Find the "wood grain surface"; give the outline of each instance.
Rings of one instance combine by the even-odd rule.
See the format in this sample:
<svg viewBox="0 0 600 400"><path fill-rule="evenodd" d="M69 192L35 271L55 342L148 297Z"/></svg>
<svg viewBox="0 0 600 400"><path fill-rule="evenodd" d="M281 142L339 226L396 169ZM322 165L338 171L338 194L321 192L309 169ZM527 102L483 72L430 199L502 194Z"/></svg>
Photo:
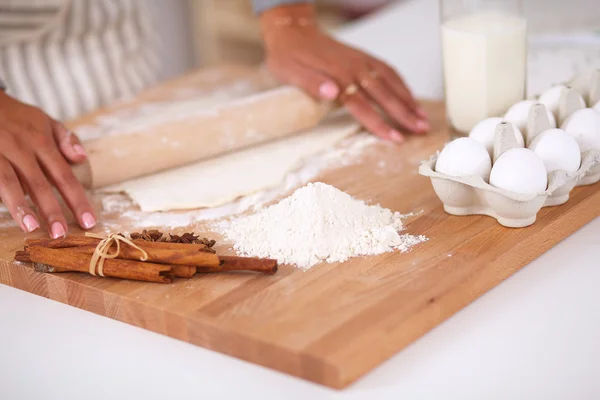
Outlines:
<svg viewBox="0 0 600 400"><path fill-rule="evenodd" d="M343 263L317 265L306 273L284 265L275 276L236 273L199 275L191 280L180 280L170 285L152 284L99 278L77 273L46 274L35 272L27 265L18 265L12 262L13 253L23 245L24 236L11 221L7 213L0 212L0 282L42 296L331 387L343 388L377 366L600 214L600 185L577 188L566 205L542 209L534 226L522 229L506 229L491 218L482 216L454 217L445 213L428 180L417 174L418 163L439 149L450 138L446 132L442 103L427 103L426 108L432 118L433 132L425 137L412 137L401 147L380 143L366 150L358 163L323 173L317 180L331 184L358 198L404 213L424 211L407 221L406 232L425 235L430 239L407 253L390 253L378 256L356 258ZM169 93L169 83L144 97L158 100ZM177 231L195 230L219 239L200 224ZM209 85L199 73L193 83L178 82L185 85ZM228 244L221 244L219 251L230 250ZM123 229L136 229L124 224ZM240 77L232 72L232 79Z"/></svg>

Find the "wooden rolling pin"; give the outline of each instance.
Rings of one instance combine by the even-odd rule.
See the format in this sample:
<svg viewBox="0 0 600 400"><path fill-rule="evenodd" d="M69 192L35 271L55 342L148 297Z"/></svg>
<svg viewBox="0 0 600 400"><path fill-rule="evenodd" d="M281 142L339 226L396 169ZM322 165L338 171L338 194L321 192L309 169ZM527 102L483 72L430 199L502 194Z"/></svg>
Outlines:
<svg viewBox="0 0 600 400"><path fill-rule="evenodd" d="M170 116L168 121L160 121L144 126L144 121L134 121L134 128L129 127L123 134L110 135L83 143L89 155L87 163L74 167L75 176L87 187L96 188L120 182L191 163L211 157L286 136L316 126L332 107L332 104L319 103L300 90L289 86L284 86L234 100L207 110L199 109L197 113L187 113L176 116Z"/></svg>

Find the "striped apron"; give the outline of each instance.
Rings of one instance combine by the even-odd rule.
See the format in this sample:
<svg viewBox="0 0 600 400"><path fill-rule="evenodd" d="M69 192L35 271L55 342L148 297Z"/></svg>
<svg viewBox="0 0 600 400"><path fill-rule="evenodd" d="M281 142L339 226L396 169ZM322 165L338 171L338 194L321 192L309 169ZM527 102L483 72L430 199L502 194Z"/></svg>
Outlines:
<svg viewBox="0 0 600 400"><path fill-rule="evenodd" d="M129 98L144 88L157 82L160 64L158 56L159 40L152 27L154 16L151 11L151 3L143 0L0 0L0 76L6 85L8 93L22 101L39 107L52 117L61 120L73 118L81 114L119 100Z"/></svg>

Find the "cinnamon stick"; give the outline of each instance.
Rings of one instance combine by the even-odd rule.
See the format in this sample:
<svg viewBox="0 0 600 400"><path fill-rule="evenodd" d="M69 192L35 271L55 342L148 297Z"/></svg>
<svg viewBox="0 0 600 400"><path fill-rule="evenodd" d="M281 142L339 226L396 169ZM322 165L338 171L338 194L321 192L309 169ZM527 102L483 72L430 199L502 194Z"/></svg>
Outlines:
<svg viewBox="0 0 600 400"><path fill-rule="evenodd" d="M114 262L130 260L138 263L141 269L144 265L163 264L168 265L171 276L189 278L197 272L250 271L268 274L274 274L277 270L277 260L229 256L216 256L211 248L203 244L199 244L164 242L153 242L140 239L136 239L132 241L147 253L148 257L146 261L141 262L142 252L126 244L120 245L120 252L116 259L109 259ZM30 251L36 248L54 249L63 251L68 250L71 257L75 255L84 255L76 261L80 267L85 268L84 272L89 270L89 262L94 251L100 240L95 238L84 236L69 236L61 239L30 239L26 241L25 251L16 251L15 260L25 262L36 261L31 259ZM72 267L63 267L59 265L51 265L54 272L70 271ZM115 244L110 250L115 251ZM40 267L41 271L49 269ZM58 252L53 255L58 257Z"/></svg>
<svg viewBox="0 0 600 400"><path fill-rule="evenodd" d="M174 265L172 268L172 273L174 277L185 278L192 278L196 274L197 270L195 266L179 265ZM73 272L68 269L60 268L49 265L35 262L33 265L34 270L38 272L52 273L67 272ZM17 251L15 258L16 261L32 263L32 261L28 252L24 251ZM93 254L95 248L91 247L79 247L72 250L85 254Z"/></svg>
<svg viewBox="0 0 600 400"><path fill-rule="evenodd" d="M139 239L137 239L132 242L140 247L146 249L150 248L168 250L174 250L193 249L197 251L207 252L212 253L212 250L203 244L189 244L166 242L151 242Z"/></svg>
<svg viewBox="0 0 600 400"><path fill-rule="evenodd" d="M24 242L26 247L34 246L38 246L55 249L62 248L76 247L85 246L92 246L96 247L100 242L102 240L93 237L83 236L70 235L61 238L53 239L28 239Z"/></svg>
<svg viewBox="0 0 600 400"><path fill-rule="evenodd" d="M105 276L125 279L164 283L171 283L173 275L171 266L146 262L117 259L105 259L103 268ZM49 265L58 268L81 272L89 272L89 266L92 256L78 248L74 248L52 249L38 246L34 246L29 249L30 258L32 262Z"/></svg>
<svg viewBox="0 0 600 400"><path fill-rule="evenodd" d="M28 239L24 242L26 247L33 246L39 246L56 249L61 248L92 246L96 247L100 242L102 240L93 237L72 235L56 239ZM131 241L141 247L164 249L168 249L172 250L176 249L193 248L199 251L204 250L208 252L213 252L205 244L189 244L166 242L152 242L140 239L136 239Z"/></svg>
<svg viewBox="0 0 600 400"><path fill-rule="evenodd" d="M28 263L31 262L28 251L17 251L15 254L14 260L20 262Z"/></svg>
<svg viewBox="0 0 600 400"><path fill-rule="evenodd" d="M187 244L160 242L152 242L141 240L134 240L133 242L147 253L148 257L146 261L163 264L202 267L218 267L220 262L219 259L215 254L205 251L208 246L201 244ZM80 248L86 254L91 254L100 241L97 239L83 236L70 236L60 239L45 239L29 240L25 242L28 247L41 247L58 249L63 248ZM139 261L142 254L140 251L126 244L121 244L118 259L125 259ZM113 245L111 251L115 250L117 246Z"/></svg>
<svg viewBox="0 0 600 400"><path fill-rule="evenodd" d="M220 263L219 257L215 254L202 251L197 247L204 245L173 244L169 247L152 245L141 244L135 243L146 252L148 256L147 261L164 264L192 266L199 267L218 267ZM129 246L121 246L121 250L118 257L126 259L139 260L141 255L140 251ZM177 247L172 246L177 245Z"/></svg>
<svg viewBox="0 0 600 400"><path fill-rule="evenodd" d="M276 273L278 269L278 265L277 260L231 256L219 256L220 262L219 266L215 268L199 267L197 272L211 272L234 271L250 271L263 273L271 275Z"/></svg>
<svg viewBox="0 0 600 400"><path fill-rule="evenodd" d="M38 263L33 263L33 269L38 272L54 273L57 272L71 272L68 270L55 267L46 264ZM27 263L32 263L30 256L28 251L17 251L14 260L17 261Z"/></svg>
<svg viewBox="0 0 600 400"><path fill-rule="evenodd" d="M174 265L173 267L172 265L172 270L173 276L180 278L192 278L197 272L197 267L193 266L179 265Z"/></svg>
<svg viewBox="0 0 600 400"><path fill-rule="evenodd" d="M45 264L39 263L35 262L37 263L33 263L33 269L38 272L51 273L74 272L67 269L60 268Z"/></svg>
<svg viewBox="0 0 600 400"><path fill-rule="evenodd" d="M270 274L276 273L278 269L278 265L277 260L231 256L218 256L214 254L202 252L197 250L189 249L190 246L202 246L198 245L168 243L160 242L161 245L166 244L171 246L151 246L160 243L154 242L146 242L153 245L145 247L145 243L141 243L140 247L144 249L148 255L148 262L172 265L174 269L177 265L197 267L198 272L248 271ZM126 259L139 261L141 255L140 251L125 245L126 246L121 246L121 250L117 259ZM80 247L73 250L92 255L95 248L89 247ZM172 248L174 250L159 249L158 247ZM111 252L115 249L111 247Z"/></svg>
<svg viewBox="0 0 600 400"><path fill-rule="evenodd" d="M177 265L197 267L217 267L221 264L219 258L216 254L208 253L194 247L203 245L176 245L183 246L174 249L164 248L159 248L153 245L147 246L145 242L140 244L136 243L147 253L148 257L144 262L161 264L165 264L173 266ZM139 250L127 245L121 245L119 254L116 259L122 259L140 261L142 254ZM75 251L90 255L94 253L95 247L85 246L71 248ZM110 250L112 253L117 248L113 245ZM190 248L189 246L195 246Z"/></svg>

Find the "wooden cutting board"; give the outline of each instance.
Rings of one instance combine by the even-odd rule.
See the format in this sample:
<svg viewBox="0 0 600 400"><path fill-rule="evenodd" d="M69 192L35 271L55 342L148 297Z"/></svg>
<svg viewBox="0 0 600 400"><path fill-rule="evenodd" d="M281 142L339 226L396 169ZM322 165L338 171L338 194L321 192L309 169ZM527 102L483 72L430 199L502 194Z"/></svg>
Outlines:
<svg viewBox="0 0 600 400"><path fill-rule="evenodd" d="M410 252L352 259L342 264L322 264L304 272L284 265L274 277L242 274L202 275L190 280L180 280L170 285L151 284L98 278L82 274L43 274L12 262L13 253L23 245L24 235L11 223L7 213L0 212L0 282L39 295L328 386L342 389L387 359L590 221L600 214L600 185L576 188L568 204L542 210L536 223L531 227L515 230L502 227L494 219L482 216L454 217L445 213L428 180L416 173L419 160L427 158L448 141L442 103L427 103L426 108L432 118L433 132L425 137L413 137L402 148L382 143L366 150L361 163L324 173L318 179L360 198L403 213L424 211L407 222L407 233L427 235L429 241L419 245ZM174 87L210 88L215 85L208 72L194 74L146 93L136 102L166 98ZM219 85L244 75L238 68L221 70ZM177 230L203 232L206 228L196 225ZM123 222L122 229L130 231L136 228ZM89 122L90 116L79 122Z"/></svg>

